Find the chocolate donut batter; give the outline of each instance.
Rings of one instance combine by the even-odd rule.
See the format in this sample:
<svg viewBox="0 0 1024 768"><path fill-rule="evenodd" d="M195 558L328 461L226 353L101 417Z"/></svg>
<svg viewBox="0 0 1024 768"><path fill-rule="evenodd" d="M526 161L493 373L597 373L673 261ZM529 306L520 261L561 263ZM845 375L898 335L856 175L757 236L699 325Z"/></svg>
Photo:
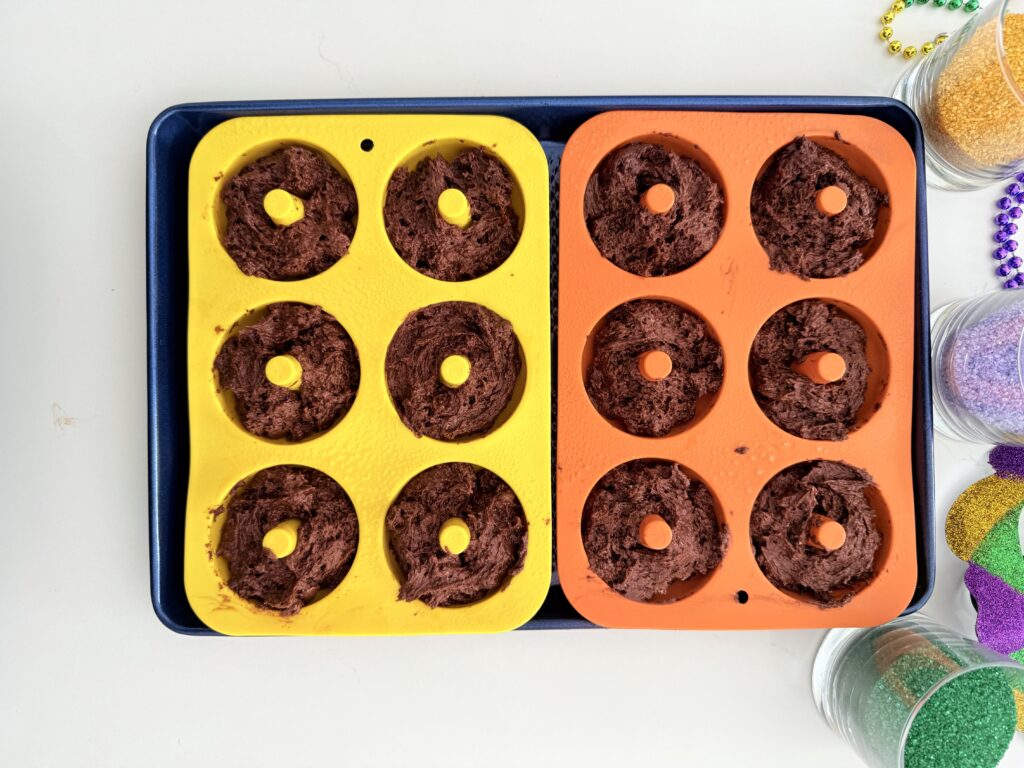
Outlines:
<svg viewBox="0 0 1024 768"><path fill-rule="evenodd" d="M665 460L641 459L622 464L605 474L591 492L584 507L583 522L583 542L591 570L613 589L631 600L646 601L665 594L675 583L709 573L721 562L729 540L728 532L718 520L711 492L700 482L690 478L679 464ZM649 549L640 543L639 532L642 519L651 514L661 516L672 530L672 538L667 548L660 550Z"/></svg>
<svg viewBox="0 0 1024 768"><path fill-rule="evenodd" d="M876 515L864 491L874 483L865 471L840 462L828 461L811 461L789 467L772 478L758 496L752 512L750 528L756 560L766 576L776 587L805 595L823 607L837 607L845 604L873 578L875 556L883 541L876 522ZM830 553L809 544L813 515L821 515L839 522L847 532L844 545Z"/></svg>
<svg viewBox="0 0 1024 768"><path fill-rule="evenodd" d="M721 346L710 334L704 320L666 300L638 299L619 306L607 315L594 340L592 362L588 368L585 386L593 404L604 417L617 422L628 433L645 436L661 436L694 418L698 399L719 391L723 377L723 359ZM666 378L653 381L643 377L638 362L642 354L656 350L666 353L672 359L672 370Z"/></svg>
<svg viewBox="0 0 1024 768"><path fill-rule="evenodd" d="M397 169L389 182L384 211L385 226L391 242L401 257L416 270L435 279L450 281L465 281L484 275L502 264L513 251L519 239L519 219L512 206L512 180L508 171L499 159L479 147L459 153L450 163L441 154L423 160L411 172L403 166ZM460 190L469 201L471 221L464 229L445 220L437 210L437 201L442 192L452 188Z"/></svg>
<svg viewBox="0 0 1024 768"><path fill-rule="evenodd" d="M518 498L505 482L488 470L465 463L448 463L428 468L409 481L388 510L386 524L391 549L401 573L400 599L410 601L419 600L432 607L460 605L475 602L504 587L510 578L522 570L527 548L527 522ZM471 538L467 549L458 555L442 549L439 540L442 525L451 518L459 518L469 526Z"/></svg>
<svg viewBox="0 0 1024 768"><path fill-rule="evenodd" d="M322 308L295 303L278 303L267 306L264 318L254 324L241 328L225 342L215 361L221 387L233 393L237 415L243 427L252 434L267 438L299 441L330 428L347 413L355 397L360 381L360 366L355 346L343 327ZM266 378L265 365L273 357L286 354L294 357L302 366L301 385L295 390L273 384Z"/></svg>
<svg viewBox="0 0 1024 768"><path fill-rule="evenodd" d="M227 561L229 572L228 586L240 596L262 607L291 615L313 600L321 590L330 590L337 586L347 574L355 556L359 536L357 516L349 497L335 481L323 473L305 466L281 465L262 470L237 486L224 506L214 510L214 515L227 514L216 553ZM296 546L292 553L280 559L261 544L267 532L289 518L300 520Z"/></svg>
<svg viewBox="0 0 1024 768"><path fill-rule="evenodd" d="M589 232L600 253L623 270L642 276L659 276L675 274L691 266L709 252L718 239L722 226L723 193L717 183L692 159L678 154L658 144L631 143L616 150L603 159L594 175L589 179L585 194L584 211ZM665 214L652 213L640 202L647 189L659 183L669 185L675 194L674 204Z"/></svg>
<svg viewBox="0 0 1024 768"><path fill-rule="evenodd" d="M303 147L294 146L282 149L247 166L225 183L221 197L226 207L227 225L223 240L224 247L244 274L276 280L298 280L321 273L347 253L355 228L357 201L354 187L319 153ZM263 203L266 193L280 188L303 200L303 217L289 226L278 226L266 213Z"/></svg>
<svg viewBox="0 0 1024 768"><path fill-rule="evenodd" d="M750 376L755 398L767 417L786 432L808 439L837 441L845 439L853 427L864 400L870 370L865 351L865 333L859 324L836 307L815 298L791 304L775 313L764 325L755 337L750 354ZM843 356L847 372L837 382L819 384L790 368L814 352L832 352Z"/></svg>
<svg viewBox="0 0 1024 768"><path fill-rule="evenodd" d="M520 346L510 322L483 306L467 302L443 302L420 309L408 316L396 331L387 351L385 363L386 383L394 405L403 423L417 434L450 441L490 430L510 401L521 369ZM443 360L453 354L467 357L471 365L469 377L460 387L452 388L442 382L438 374Z"/></svg>
<svg viewBox="0 0 1024 768"><path fill-rule="evenodd" d="M844 159L834 152L804 137L800 137L776 153L765 172L754 185L751 203L752 222L758 238L768 254L771 269L795 274L805 279L834 277L851 273L861 266L865 258L862 250L874 237L880 206L888 206L888 198L865 179L853 172ZM837 185L847 194L847 207L837 215L829 216L819 211L816 200L818 190Z"/></svg>

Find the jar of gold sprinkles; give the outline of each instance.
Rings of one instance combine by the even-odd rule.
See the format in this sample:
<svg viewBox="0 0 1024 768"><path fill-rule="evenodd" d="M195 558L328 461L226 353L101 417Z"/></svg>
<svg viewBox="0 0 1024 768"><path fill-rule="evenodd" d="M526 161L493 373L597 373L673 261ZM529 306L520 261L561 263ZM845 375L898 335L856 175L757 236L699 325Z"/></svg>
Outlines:
<svg viewBox="0 0 1024 768"><path fill-rule="evenodd" d="M1024 169L1024 0L992 0L931 55L921 60L902 77L894 94L918 112L924 128L929 185L946 189L972 189L990 185Z"/></svg>

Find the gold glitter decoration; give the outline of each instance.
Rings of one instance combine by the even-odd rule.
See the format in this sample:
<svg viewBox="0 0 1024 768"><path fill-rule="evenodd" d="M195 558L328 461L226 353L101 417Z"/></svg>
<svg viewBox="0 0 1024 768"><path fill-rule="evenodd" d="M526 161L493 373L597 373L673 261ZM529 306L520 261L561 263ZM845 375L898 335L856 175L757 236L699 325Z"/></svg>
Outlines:
<svg viewBox="0 0 1024 768"><path fill-rule="evenodd" d="M1024 481L1017 479L1006 479L991 475L969 486L955 501L948 514L945 528L947 542L954 555L963 560L968 561L994 525L1010 511L1024 502Z"/></svg>
<svg viewBox="0 0 1024 768"><path fill-rule="evenodd" d="M997 50L997 20L992 20L979 28L951 55L937 79L933 98L922 113L929 130L929 137L941 154L954 165L967 168L974 166L995 167L1015 163L1024 152L1024 108L1003 73ZM1024 14L1016 13L1005 16L1003 42L1009 71L1017 84L1024 85Z"/></svg>
<svg viewBox="0 0 1024 768"><path fill-rule="evenodd" d="M1024 731L1024 694L1019 690L1014 690L1013 694L1016 702L1018 719L1017 722L1017 731Z"/></svg>

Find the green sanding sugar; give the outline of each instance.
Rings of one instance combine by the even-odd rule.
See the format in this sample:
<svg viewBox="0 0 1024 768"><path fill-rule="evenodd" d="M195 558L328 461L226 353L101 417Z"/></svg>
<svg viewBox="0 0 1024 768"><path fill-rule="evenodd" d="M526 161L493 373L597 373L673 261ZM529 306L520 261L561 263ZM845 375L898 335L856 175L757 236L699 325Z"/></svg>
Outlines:
<svg viewBox="0 0 1024 768"><path fill-rule="evenodd" d="M966 672L937 690L920 710L911 726L905 750L905 768L995 768L1007 750L1015 732L1017 717L1015 699L1002 669L987 668Z"/></svg>
<svg viewBox="0 0 1024 768"><path fill-rule="evenodd" d="M1019 592L1024 593L1024 560L1021 556L1019 522L1021 510L1017 508L1000 519L987 534L972 555L970 560L1004 581Z"/></svg>
<svg viewBox="0 0 1024 768"><path fill-rule="evenodd" d="M1024 664L1024 649L1022 649L1017 651L1010 654L1010 657L1022 664Z"/></svg>
<svg viewBox="0 0 1024 768"><path fill-rule="evenodd" d="M1018 717L1015 697L1004 670L993 668L982 668L963 673L935 692L921 708L910 728L904 758L905 768L995 768L1008 748L1015 731ZM908 633L893 632L874 647L867 643L864 650L875 655L870 666L881 663L881 673L858 706L859 731L864 734L865 746L875 753L880 764L895 765L904 728L913 708L935 686L965 664L956 653L938 642L908 643Z"/></svg>

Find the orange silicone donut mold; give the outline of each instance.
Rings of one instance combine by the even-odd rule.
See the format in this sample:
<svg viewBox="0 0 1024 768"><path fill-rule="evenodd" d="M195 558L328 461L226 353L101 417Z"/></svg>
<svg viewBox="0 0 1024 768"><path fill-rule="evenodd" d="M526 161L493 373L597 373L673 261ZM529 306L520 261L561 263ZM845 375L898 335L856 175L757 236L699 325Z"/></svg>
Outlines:
<svg viewBox="0 0 1024 768"><path fill-rule="evenodd" d="M609 627L656 628L796 628L877 625L898 615L908 606L918 580L911 456L914 336L916 171L913 150L891 126L864 116L785 113L606 112L587 121L570 138L561 161L558 318L557 546L559 578L569 602L590 621ZM619 595L590 570L581 534L582 510L594 484L609 470L629 460L654 456L678 462L704 481L719 504L731 540L722 563L676 602L636 602ZM815 459L842 461L867 470L877 485L869 492L883 537L874 579L845 605L827 609L772 586L755 561L749 530L751 509L764 484L785 467ZM694 423L661 438L636 437L607 422L593 406L583 386L593 331L613 308L635 298L668 299L703 317L724 351L724 382L712 404ZM646 278L626 272L601 256L589 234L583 214L586 184L605 155L630 141L658 141L697 160L720 183L725 197L723 227L718 242L700 261L673 276ZM850 275L810 281L773 271L751 225L750 198L753 184L774 153L800 135L813 139L842 155L853 168L889 196L863 265ZM750 389L747 360L754 336L772 313L796 301L812 298L835 304L859 321L868 335L867 354L873 372L857 427L844 442L805 440L781 430L763 414Z"/></svg>

